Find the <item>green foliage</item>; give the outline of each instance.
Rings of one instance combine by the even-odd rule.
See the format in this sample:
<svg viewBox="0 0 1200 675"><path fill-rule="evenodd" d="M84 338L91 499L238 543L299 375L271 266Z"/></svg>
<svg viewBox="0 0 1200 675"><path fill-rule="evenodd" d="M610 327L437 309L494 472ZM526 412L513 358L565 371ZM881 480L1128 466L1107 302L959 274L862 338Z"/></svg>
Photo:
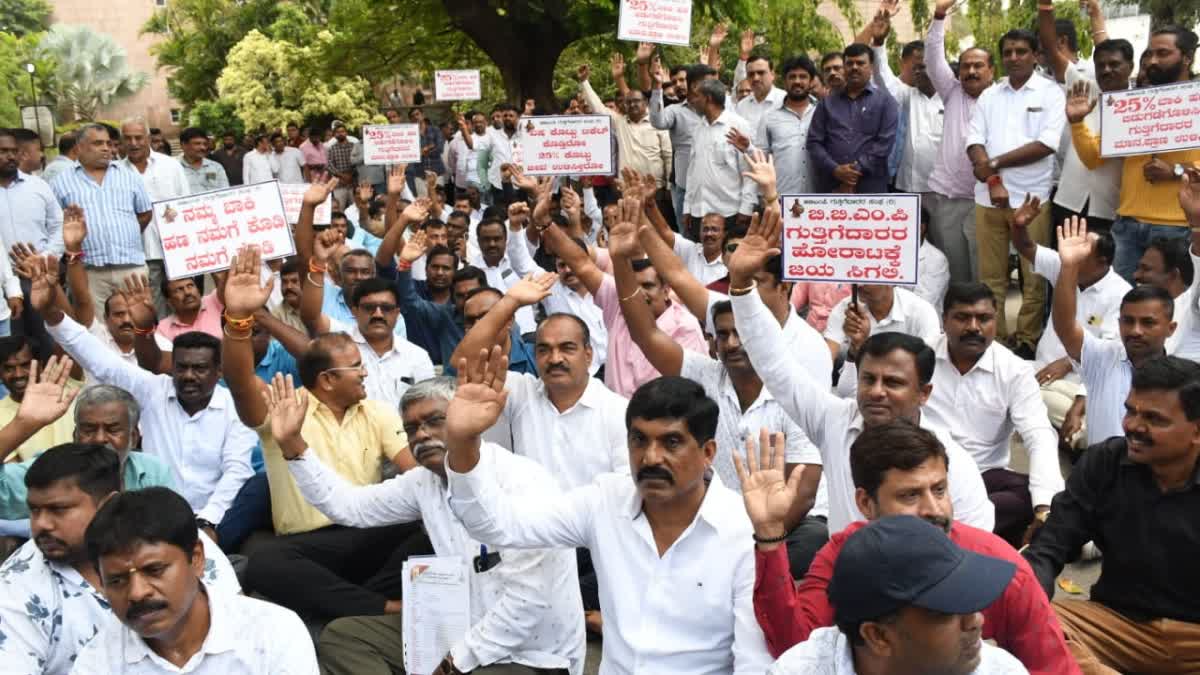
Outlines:
<svg viewBox="0 0 1200 675"><path fill-rule="evenodd" d="M228 101L223 100L219 101L200 101L196 103L189 109L187 117L187 126L199 127L214 135L223 134L227 131L232 131L237 138L241 138L245 132L246 128L236 111L235 107Z"/></svg>
<svg viewBox="0 0 1200 675"><path fill-rule="evenodd" d="M967 11L967 19L973 35L975 45L987 48L995 54L998 76L1002 73L1003 67L998 51L999 38L1014 27L1022 27L1037 33L1037 0L1013 0L1007 12L1001 10L1001 0L972 0ZM1090 34L1090 23L1080 12L1079 3L1073 0L1064 0L1055 3L1055 17L1070 19L1076 27L1081 55L1089 55L1093 45Z"/></svg>
<svg viewBox="0 0 1200 675"><path fill-rule="evenodd" d="M48 83L48 93L55 103L75 119L92 120L100 107L134 94L148 83L150 77L145 73L131 70L127 62L125 50L110 36L96 32L87 26L57 24L39 41L38 52L55 63L53 74Z"/></svg>
<svg viewBox="0 0 1200 675"><path fill-rule="evenodd" d="M1192 28L1200 21L1200 0L1115 0L1116 4L1138 5L1141 11L1150 15L1153 28L1176 24Z"/></svg>
<svg viewBox="0 0 1200 675"><path fill-rule="evenodd" d="M19 37L11 33L0 32L0 126L20 126L20 106L32 103L31 80L23 65L33 61L37 73L50 73L52 66L51 62L37 58L37 45L41 34L29 34ZM40 76L37 82L39 91L38 96L43 102L47 99L44 88L45 78Z"/></svg>
<svg viewBox="0 0 1200 675"><path fill-rule="evenodd" d="M0 0L0 33L7 33L19 38L24 36L43 32L49 28L51 9L46 0Z"/></svg>

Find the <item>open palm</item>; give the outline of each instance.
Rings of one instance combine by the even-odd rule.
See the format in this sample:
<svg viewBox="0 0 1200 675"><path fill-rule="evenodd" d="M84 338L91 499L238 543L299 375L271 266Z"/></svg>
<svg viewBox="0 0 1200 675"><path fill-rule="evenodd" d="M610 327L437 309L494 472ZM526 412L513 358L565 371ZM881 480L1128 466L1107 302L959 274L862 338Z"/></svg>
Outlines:
<svg viewBox="0 0 1200 675"><path fill-rule="evenodd" d="M500 345L495 345L490 351L483 349L472 363L465 357L459 360L458 384L454 397L449 403L446 413L446 430L448 442L452 440L461 443L472 440L494 425L503 412L507 396L504 386L507 369L507 360Z"/></svg>
<svg viewBox="0 0 1200 675"><path fill-rule="evenodd" d="M246 246L234 257L225 286L224 299L227 314L240 318L247 317L263 307L269 299L273 286L273 278L268 279L266 285L262 284L260 274L260 253L256 247Z"/></svg>
<svg viewBox="0 0 1200 675"><path fill-rule="evenodd" d="M1079 265L1091 254L1094 242L1092 238L1088 236L1087 221L1076 216L1071 216L1058 229L1059 246L1058 248L1061 261L1064 265Z"/></svg>
<svg viewBox="0 0 1200 675"><path fill-rule="evenodd" d="M790 479L785 478L784 464L785 442L783 434L770 434L765 428L761 433L757 449L752 438L746 440L746 462L743 461L739 453L734 453L735 464L740 480L745 507L757 534L770 536L782 536L786 531L785 519L800 495L801 471L794 471Z"/></svg>
<svg viewBox="0 0 1200 675"><path fill-rule="evenodd" d="M18 417L41 426L51 424L65 414L78 392L66 392L66 385L73 362L69 357L50 356L39 377L37 360L33 361L30 368L29 381L18 411Z"/></svg>
<svg viewBox="0 0 1200 675"><path fill-rule="evenodd" d="M772 257L780 254L781 219L778 204L774 202L769 205L762 215L754 214L746 236L739 244L734 253L730 255L727 265L732 279L746 280L753 277L758 271L764 268L767 261Z"/></svg>

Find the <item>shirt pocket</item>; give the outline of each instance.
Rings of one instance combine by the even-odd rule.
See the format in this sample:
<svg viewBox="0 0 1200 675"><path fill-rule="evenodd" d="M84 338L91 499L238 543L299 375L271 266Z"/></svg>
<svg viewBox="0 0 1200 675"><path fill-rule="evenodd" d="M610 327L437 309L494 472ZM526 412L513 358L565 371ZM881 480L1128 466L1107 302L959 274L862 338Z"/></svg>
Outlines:
<svg viewBox="0 0 1200 675"><path fill-rule="evenodd" d="M1031 142L1037 139L1040 134L1046 114L1045 109L1039 106L1028 106L1024 112L1024 134L1027 142Z"/></svg>

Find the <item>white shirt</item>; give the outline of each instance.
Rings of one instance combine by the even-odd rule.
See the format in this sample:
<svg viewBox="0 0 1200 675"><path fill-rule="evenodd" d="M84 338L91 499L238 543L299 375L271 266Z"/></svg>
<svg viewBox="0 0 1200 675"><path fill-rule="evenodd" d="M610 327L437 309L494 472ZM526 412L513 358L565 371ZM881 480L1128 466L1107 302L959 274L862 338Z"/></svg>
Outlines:
<svg viewBox="0 0 1200 675"><path fill-rule="evenodd" d="M411 385L435 376L435 370L428 354L425 350L397 335L393 335L393 343L390 350L381 355L366 341L356 324L350 324L328 317L330 332L341 332L349 335L359 350L363 365L368 374L364 382L367 398L386 402L395 410L399 410L400 399Z"/></svg>
<svg viewBox="0 0 1200 675"><path fill-rule="evenodd" d="M589 374L594 375L607 361L608 331L603 319L603 311L594 301L590 293L586 291L581 295L570 289L560 280L551 288L550 295L541 302L543 308L547 315L558 313L571 314L581 319L588 327L593 356L589 369Z"/></svg>
<svg viewBox="0 0 1200 675"><path fill-rule="evenodd" d="M687 169L687 189L684 205L685 212L697 218L714 212L726 217L738 214L751 214L758 199L758 185L741 174L750 169L744 157L726 138L728 132L735 128L752 139L755 131L742 117L727 109L711 124L702 116L693 131L692 150Z"/></svg>
<svg viewBox="0 0 1200 675"><path fill-rule="evenodd" d="M870 325L869 335L890 332L904 333L918 337L925 341L931 348L936 345L942 331L939 315L932 305L907 289L895 287L892 306L888 314L881 320L877 320L860 299L860 307L867 317ZM826 340L839 344L843 355L850 349L850 342L843 331L846 315L853 296L846 296L831 310L824 334ZM847 360L843 366L837 386L838 395L851 399L857 390L857 370L854 362Z"/></svg>
<svg viewBox="0 0 1200 675"><path fill-rule="evenodd" d="M485 136L472 133L472 146L468 148L461 132L454 134L453 139L447 144L448 148L447 158L449 162L447 170L452 172L453 184L458 187L464 189L473 183L479 184L478 169L478 152L475 147Z"/></svg>
<svg viewBox="0 0 1200 675"><path fill-rule="evenodd" d="M554 497L506 493L497 485L495 453L481 452L479 464L470 472L462 475L448 468L451 507L473 537L499 545L526 548L555 547L588 547L595 565L605 629L599 673L607 675L622 673L713 675L760 675L771 661L762 631L755 617L752 598L755 576L752 528L740 496L713 477L695 519L661 557L638 492L629 475L603 474L591 484Z"/></svg>
<svg viewBox="0 0 1200 675"><path fill-rule="evenodd" d="M895 179L896 186L900 191L921 193L930 191L928 179L933 169L942 141L944 117L944 104L936 92L931 96L927 96L918 89L905 83L893 74L890 67L886 47L874 47L875 57L875 70L874 79L877 85L887 89L902 110L906 110L908 122L907 135L901 140L903 148Z"/></svg>
<svg viewBox="0 0 1200 675"><path fill-rule="evenodd" d="M732 298L737 328L744 347L765 385L821 452L824 479L828 484L830 507L828 526L831 535L842 530L852 522L865 519L854 501L855 489L850 469L849 451L852 444L863 431L863 421L856 401L839 398L829 392L824 382L815 382L793 361L778 356L788 353L782 330L756 292ZM959 446L946 431L935 428L923 414L920 425L936 434L945 447L949 460L948 480L956 520L990 532L994 526L994 508L988 497L979 469L969 454Z"/></svg>
<svg viewBox="0 0 1200 675"><path fill-rule="evenodd" d="M1174 300L1174 311L1173 318L1177 325L1175 331L1166 343L1166 349L1168 354L1200 362L1200 291L1200 274L1194 274L1192 285ZM1194 270L1200 269L1200 256L1196 255L1189 245L1189 252Z"/></svg>
<svg viewBox="0 0 1200 675"><path fill-rule="evenodd" d="M0 287L3 288L4 296L9 299L23 296L19 278L14 272L10 261L7 256L0 256ZM11 310L6 303L0 303L3 305L0 309L0 321L6 320L11 317Z"/></svg>
<svg viewBox="0 0 1200 675"><path fill-rule="evenodd" d="M243 155L243 184L248 185L272 180L275 178L271 161L273 150L264 153L257 150L252 150Z"/></svg>
<svg viewBox="0 0 1200 675"><path fill-rule="evenodd" d="M628 400L607 388L602 381L589 377L586 389L574 406L560 413L550 400L541 379L529 374L510 372L506 384L508 395L503 415L512 430L513 452L528 457L547 469L564 490L589 485L598 474L613 473L628 475L630 471L625 422L625 416Z"/></svg>
<svg viewBox="0 0 1200 675"><path fill-rule="evenodd" d="M486 573L472 573L469 586L472 629L449 650L457 667L465 672L496 663L517 663L536 668L569 668L573 675L581 675L586 652L575 554L567 548L535 550L501 549L501 564ZM451 511L445 480L421 466L376 485L354 486L324 465L314 452L305 452L300 458L287 465L305 499L338 525L361 528L421 521L438 556L460 556L468 562L480 555L480 541L473 539ZM495 480L507 494L558 494L557 486L545 470L530 460L512 454L493 444L485 443L479 451L491 457Z"/></svg>
<svg viewBox="0 0 1200 675"><path fill-rule="evenodd" d="M1118 321L1120 303L1124 296L1132 287L1110 267L1109 272L1098 281L1085 289L1076 291L1076 320L1086 331L1099 338L1119 338ZM1037 346L1034 364L1039 369L1068 355L1052 325L1044 330ZM1034 272L1044 277L1051 286L1057 285L1062 263L1056 252L1039 244L1036 250L1033 268ZM1067 376L1072 382L1079 382L1079 375L1074 371Z"/></svg>
<svg viewBox="0 0 1200 675"><path fill-rule="evenodd" d="M526 275L542 271L535 263L530 253L525 232L512 232L506 223L503 225L506 231L506 253L495 267L489 266L477 248L473 252L468 247L468 263L484 271L489 286L503 293L516 284ZM533 306L523 306L518 309L515 315L515 323L520 333L525 334L536 331L537 323ZM475 226L471 225L470 232L475 233Z"/></svg>
<svg viewBox="0 0 1200 675"><path fill-rule="evenodd" d="M705 258L702 244L691 240L679 233L675 233L673 249L675 253L683 262L689 273L703 285L707 285L714 281L724 278L728 273L719 251L717 256L711 261Z"/></svg>
<svg viewBox="0 0 1200 675"><path fill-rule="evenodd" d="M98 318L94 318L92 323L88 328L88 332L96 337L115 354L134 367L141 367L138 363L135 349L126 352L118 345L108 329L106 323ZM154 335L155 341L160 350L166 352L171 352L173 348L172 343L156 331ZM85 385L95 384L100 382L89 372L85 371Z"/></svg>
<svg viewBox="0 0 1200 675"><path fill-rule="evenodd" d="M78 653L96 634L107 627L120 624L103 595L79 574L73 566L46 560L34 541L29 540L0 565L0 633L5 637L0 642L0 662L6 672L27 674L64 675L70 671ZM202 531L198 534L204 546L206 567L201 580L217 595L236 595L242 591L228 559ZM92 673L117 673L123 670L96 669Z"/></svg>
<svg viewBox="0 0 1200 675"><path fill-rule="evenodd" d="M944 297L950 281L950 275L948 261L943 252L926 239L919 248L919 254L918 267L920 271L917 284L912 292L930 304L935 310L940 319L943 311Z"/></svg>
<svg viewBox="0 0 1200 675"><path fill-rule="evenodd" d="M154 675L166 673L188 673L192 675L233 675L241 673L271 673L275 675L318 675L319 671L312 639L304 623L295 612L275 604L245 596L209 593L209 626L207 634L198 651L180 668L153 652L140 635L120 622L112 622L79 653L71 673L79 675L91 675L99 673L121 673L125 675Z"/></svg>
<svg viewBox="0 0 1200 675"><path fill-rule="evenodd" d="M183 166L173 158L151 150L148 156L145 173L139 172L136 166L127 158L119 161L142 177L148 196L154 202L190 195L190 186ZM141 233L147 260L161 260L164 256L157 223L152 220Z"/></svg>
<svg viewBox="0 0 1200 675"><path fill-rule="evenodd" d="M516 132L510 137L505 131L490 127L483 137L477 137L472 140L478 153L486 152L490 154L487 179L494 189L502 189L503 184L502 177L501 164L508 163L523 164L522 149L521 145L523 141L524 133L521 120L517 119Z"/></svg>
<svg viewBox="0 0 1200 675"><path fill-rule="evenodd" d="M1095 169L1086 168L1074 150L1068 123L1064 130L1064 143L1068 146L1063 154L1061 175L1053 202L1071 211L1083 212L1086 204L1088 217L1112 220L1116 218L1116 209L1119 199L1123 167L1123 162L1118 158L1105 160ZM1066 91L1079 82L1086 82L1090 97L1099 97L1100 91L1094 79L1082 74L1077 67L1067 67L1066 72ZM1084 119L1084 124L1094 133L1099 135L1101 107L1097 105Z"/></svg>
<svg viewBox="0 0 1200 675"><path fill-rule="evenodd" d="M1054 495L1063 490L1064 484L1058 461L1058 437L1051 425L1032 364L1018 357L1001 344L994 341L966 374L961 374L950 359L944 335L935 348L937 360L934 372L932 392L922 412L934 424L948 430L953 437L973 458L981 471L997 468L1008 469L1010 460L1010 442L1014 429L1019 432L1030 457L1030 492L1035 506L1049 506Z"/></svg>
<svg viewBox="0 0 1200 675"><path fill-rule="evenodd" d="M303 168L305 164L303 154L298 148L286 146L281 153L272 150L269 155L274 176L278 179L281 184L299 184L304 183Z"/></svg>
<svg viewBox="0 0 1200 675"><path fill-rule="evenodd" d="M1018 90L1014 90L1006 77L980 94L972 119L965 146L983 145L990 159L1032 142L1040 142L1053 151L1059 148L1065 123L1065 94L1056 83L1035 74ZM1053 183L1055 158L1052 152L1040 160L1024 166L1002 169L1000 173L1014 208L1022 203L1027 193L1031 193L1046 201ZM975 185L976 205L992 208L986 183L977 181Z"/></svg>
<svg viewBox="0 0 1200 675"><path fill-rule="evenodd" d="M782 105L787 95L786 91L773 85L765 98L759 101L753 93L745 97L734 106L734 111L749 124L752 130L757 129L762 118L767 112ZM749 135L752 139L754 135Z"/></svg>
<svg viewBox="0 0 1200 675"><path fill-rule="evenodd" d="M845 635L836 627L825 627L814 630L806 641L795 645L783 654L767 672L768 675L856 675L852 649ZM981 663L967 675L1027 675L1028 671L1020 661L1006 651L987 642L981 642Z"/></svg>
<svg viewBox="0 0 1200 675"><path fill-rule="evenodd" d="M224 386L216 386L207 407L193 416L187 414L178 402L172 377L166 374L156 375L131 365L104 345L101 341L69 317L65 317L57 326L47 326L48 333L87 371L101 382L118 386L131 394L142 408L140 427L146 452L159 458L171 469L180 493L196 512L196 516L218 524L242 486L253 474L250 462L251 451L258 443L258 435L239 421L231 394Z"/></svg>
<svg viewBox="0 0 1200 675"><path fill-rule="evenodd" d="M1118 339L1100 339L1085 330L1080 362L1076 366L1080 373L1082 381L1087 390L1086 429L1088 446L1093 445L1114 436L1125 436L1122 424L1125 412L1125 403L1131 388L1133 368L1122 342Z"/></svg>

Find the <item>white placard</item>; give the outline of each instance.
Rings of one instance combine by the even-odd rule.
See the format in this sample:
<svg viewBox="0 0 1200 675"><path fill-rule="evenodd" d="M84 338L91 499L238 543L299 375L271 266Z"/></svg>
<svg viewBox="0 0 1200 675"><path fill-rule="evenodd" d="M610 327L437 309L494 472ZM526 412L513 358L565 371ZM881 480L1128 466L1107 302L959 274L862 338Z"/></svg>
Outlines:
<svg viewBox="0 0 1200 675"><path fill-rule="evenodd" d="M853 195L821 194L817 195L782 195L784 276L787 280L802 281L915 285L917 281L920 240L920 194L875 194Z"/></svg>
<svg viewBox="0 0 1200 675"><path fill-rule="evenodd" d="M461 100L472 101L481 99L481 83L479 70L436 70L435 75L435 100L440 101L448 101Z"/></svg>
<svg viewBox="0 0 1200 675"><path fill-rule="evenodd" d="M618 40L689 46L690 42L692 0L621 0L618 29Z"/></svg>
<svg viewBox="0 0 1200 675"><path fill-rule="evenodd" d="M563 116L538 116L522 118L523 131L521 145L522 166L527 175L610 175L614 173L612 146L612 119L606 115L567 115Z"/></svg>
<svg viewBox="0 0 1200 675"><path fill-rule="evenodd" d="M284 205L287 222L294 225L298 222L304 195L311 186L307 184L284 184L280 183L279 188ZM332 195L328 195L324 202L315 209L313 223L315 225L326 225L330 223L332 210Z"/></svg>
<svg viewBox="0 0 1200 675"><path fill-rule="evenodd" d="M282 197L276 181L268 181L155 202L153 206L154 219L161 236L168 279L190 277L227 269L238 249L245 244L259 245L264 260L286 257L295 253L293 238L286 217Z"/></svg>
<svg viewBox="0 0 1200 675"><path fill-rule="evenodd" d="M397 124L395 125L368 125L363 127L363 139L364 163L368 165L380 165L419 162L421 157L419 124Z"/></svg>
<svg viewBox="0 0 1200 675"><path fill-rule="evenodd" d="M471 628L469 574L467 567L460 556L413 556L402 564L402 593L404 600L404 610L402 614L402 635L405 671L415 675L428 675L434 671L448 652Z"/></svg>
<svg viewBox="0 0 1200 675"><path fill-rule="evenodd" d="M1102 93L1099 103L1100 115L1101 156L1106 158L1133 155L1145 155L1200 147L1200 81L1193 81L1147 88Z"/></svg>

